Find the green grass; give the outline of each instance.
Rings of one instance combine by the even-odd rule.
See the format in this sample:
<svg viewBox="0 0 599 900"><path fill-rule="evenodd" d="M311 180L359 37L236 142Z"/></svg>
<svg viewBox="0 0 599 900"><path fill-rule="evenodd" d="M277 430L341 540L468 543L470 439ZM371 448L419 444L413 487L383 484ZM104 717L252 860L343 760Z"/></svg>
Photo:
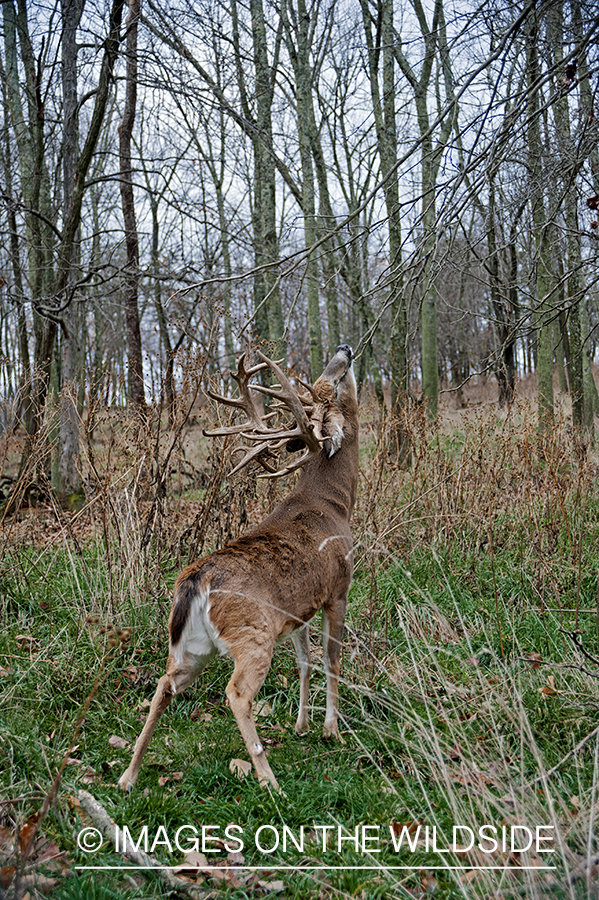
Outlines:
<svg viewBox="0 0 599 900"><path fill-rule="evenodd" d="M571 457L525 459L524 437L490 441L483 468L480 463L480 424L469 431L432 443L410 473L381 469L374 441L355 519L358 561L348 609L340 703L343 744L320 739L326 697L316 622L313 630L312 731L298 738L294 732L300 688L291 646L280 646L258 700L269 705L257 725L283 793L275 794L231 773L230 760L248 755L223 697L232 663L217 659L186 694L175 700L157 727L134 791L125 797L115 786L132 752L108 744L113 734L133 744L165 661L169 595L176 573L174 543L154 540L143 550L134 527L117 542L113 530L74 542L67 536L43 543L33 528L28 541L7 540L0 567L2 606L0 610L0 790L3 824L11 830L39 808L64 756L103 659L106 665L71 755L80 762L65 768L56 803L42 827L66 858L70 875L60 875L51 896L61 898L159 898L167 891L154 873L76 871L77 865L122 865L122 858L108 844L91 856L77 848L76 833L89 822L75 801L81 787L91 792L117 823L138 836L145 825L151 840L162 826L171 840L180 826L240 826L245 866L266 866L257 876L267 884L283 880L282 897L413 897L434 886L439 898L481 896L592 897L592 887L584 877L571 883L568 876L596 847L592 817L599 778L597 734L570 754L598 726L599 667L583 658L566 632L578 631L588 653L598 657L597 574L599 567L599 493L592 473L582 476ZM438 828L441 848L454 825L553 826L556 871L476 872L488 859L479 851L444 855L424 849L394 851L388 827ZM253 839L262 825L265 842L287 827L297 840L304 829L304 848L260 852ZM338 826L347 838L360 826L379 828L378 854L355 849L349 839L336 848ZM243 881L241 886L212 884L219 895L237 898L258 895L261 889ZM131 627L130 642L110 650L101 626ZM492 857L497 866L540 863L540 854L518 857L505 853ZM153 853L164 864L179 864L183 853L162 844ZM314 826L331 826L331 844L325 852L316 839ZM442 479L464 463L461 482ZM305 872L280 872L274 866L304 866ZM434 867L448 864L466 868L440 871Z"/></svg>

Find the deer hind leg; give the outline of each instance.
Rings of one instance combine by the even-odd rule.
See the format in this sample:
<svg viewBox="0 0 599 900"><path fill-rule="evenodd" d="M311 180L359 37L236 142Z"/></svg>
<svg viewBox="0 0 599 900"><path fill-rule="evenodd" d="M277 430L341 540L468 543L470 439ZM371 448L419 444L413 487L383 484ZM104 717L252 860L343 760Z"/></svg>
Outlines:
<svg viewBox="0 0 599 900"><path fill-rule="evenodd" d="M120 778L118 783L121 790L131 790L137 781L139 770L149 743L158 721L169 705L174 695L180 693L193 681L199 670L191 666L176 666L170 656L166 674L160 678L143 728L135 743L133 755L130 765Z"/></svg>
<svg viewBox="0 0 599 900"><path fill-rule="evenodd" d="M311 672L310 653L309 624L305 625L293 632L291 636L293 642L300 675L300 699L298 716L295 728L296 734L301 734L309 731L309 716L308 712L309 694L309 685Z"/></svg>
<svg viewBox="0 0 599 900"><path fill-rule="evenodd" d="M249 754L257 777L261 785L271 784L274 789L278 790L278 784L267 760L265 751L257 732L252 713L252 703L264 681L271 664L273 646L267 647L254 647L251 657L236 655L235 648L231 648L231 654L235 662L235 669L226 689L226 695Z"/></svg>
<svg viewBox="0 0 599 900"><path fill-rule="evenodd" d="M338 730L338 684L340 669L340 652L344 621L345 603L338 606L327 608L323 606L322 621L323 657L327 686L326 712L323 733L324 738L334 737L343 742Z"/></svg>

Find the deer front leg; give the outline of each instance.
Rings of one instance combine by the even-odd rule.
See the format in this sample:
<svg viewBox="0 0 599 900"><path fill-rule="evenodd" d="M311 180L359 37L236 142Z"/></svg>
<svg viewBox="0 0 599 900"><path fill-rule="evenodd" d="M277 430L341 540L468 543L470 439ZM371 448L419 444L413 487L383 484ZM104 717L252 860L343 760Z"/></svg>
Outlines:
<svg viewBox="0 0 599 900"><path fill-rule="evenodd" d="M309 626L310 625L306 624L292 633L291 637L293 642L300 675L300 699L298 716L295 728L296 734L301 734L309 731L309 717L308 713L309 693L309 685L311 672L310 653Z"/></svg>
<svg viewBox="0 0 599 900"><path fill-rule="evenodd" d="M193 679L196 673L191 667L179 668L175 667L170 657L167 666L167 673L159 680L145 724L135 744L133 755L130 765L120 778L118 783L121 790L131 790L137 781L140 767L149 743L159 719L170 703L174 695L183 691Z"/></svg>
<svg viewBox="0 0 599 900"><path fill-rule="evenodd" d="M264 681L270 665L272 654L272 647L270 653L262 655L259 659L255 656L249 661L236 659L234 672L226 688L226 695L252 762L257 777L261 785L271 784L275 790L280 789L267 760L265 751L257 732L252 713L252 703Z"/></svg>
<svg viewBox="0 0 599 900"><path fill-rule="evenodd" d="M323 648L323 658L327 684L326 712L323 733L324 738L334 737L343 742L338 730L338 682L340 670L340 657L341 641L344 624L345 602L331 608L323 608L322 628Z"/></svg>

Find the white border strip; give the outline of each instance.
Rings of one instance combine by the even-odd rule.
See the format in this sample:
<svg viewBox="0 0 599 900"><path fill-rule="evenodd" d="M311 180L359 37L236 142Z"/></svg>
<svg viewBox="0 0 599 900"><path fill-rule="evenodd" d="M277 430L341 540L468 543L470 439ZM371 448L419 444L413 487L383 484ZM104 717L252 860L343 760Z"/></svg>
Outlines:
<svg viewBox="0 0 599 900"><path fill-rule="evenodd" d="M197 874L209 874L208 869L227 871L288 871L293 872L350 870L355 871L370 870L383 872L397 870L418 871L424 868L428 871L456 870L479 871L556 871L556 866L451 866L445 865L439 866L421 865L414 866L320 866L316 865L296 866L285 866L275 865L253 866L241 865L207 866L197 870ZM75 870L138 870L153 871L157 870L184 871L192 872L196 871L192 866L187 869L182 866L171 866L161 865L155 866L121 865L119 866L75 866Z"/></svg>

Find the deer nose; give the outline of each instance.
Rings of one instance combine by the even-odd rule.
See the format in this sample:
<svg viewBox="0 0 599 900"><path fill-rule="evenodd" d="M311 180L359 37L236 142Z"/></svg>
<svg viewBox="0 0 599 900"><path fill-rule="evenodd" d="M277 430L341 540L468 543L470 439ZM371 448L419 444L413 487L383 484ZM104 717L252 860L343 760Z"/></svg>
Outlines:
<svg viewBox="0 0 599 900"><path fill-rule="evenodd" d="M345 353L349 358L350 363L353 358L353 351L351 347L347 344L343 344L338 346L335 352L335 356L336 355L341 352Z"/></svg>

